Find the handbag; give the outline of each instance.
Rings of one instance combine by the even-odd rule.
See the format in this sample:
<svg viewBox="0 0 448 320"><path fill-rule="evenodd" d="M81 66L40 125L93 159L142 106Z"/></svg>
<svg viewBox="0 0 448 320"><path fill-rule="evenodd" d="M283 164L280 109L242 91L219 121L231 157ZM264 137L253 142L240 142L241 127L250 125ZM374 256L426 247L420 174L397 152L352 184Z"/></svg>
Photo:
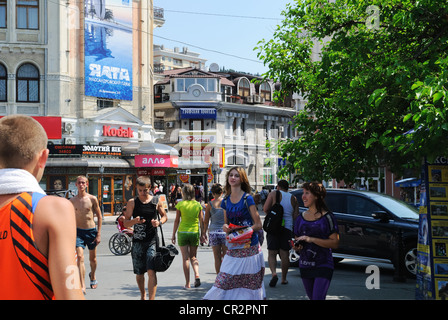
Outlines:
<svg viewBox="0 0 448 320"><path fill-rule="evenodd" d="M160 222L160 217L158 212L157 212L161 234L162 240L162 246L159 246L159 238L157 235L156 244L156 252L154 258L154 271L159 272L163 272L167 270L170 266L175 257L179 253L176 247L172 244L165 245L165 242L163 234L162 225Z"/></svg>

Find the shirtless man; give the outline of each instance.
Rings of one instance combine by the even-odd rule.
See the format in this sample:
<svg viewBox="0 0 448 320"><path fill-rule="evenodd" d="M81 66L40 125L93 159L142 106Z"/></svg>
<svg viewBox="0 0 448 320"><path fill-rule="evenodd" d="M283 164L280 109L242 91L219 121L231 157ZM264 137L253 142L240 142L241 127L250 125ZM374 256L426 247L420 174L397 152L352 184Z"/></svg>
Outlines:
<svg viewBox="0 0 448 320"><path fill-rule="evenodd" d="M85 191L88 186L88 179L84 176L78 176L76 182L76 186L78 190L78 194L74 197L70 199L75 209L76 217L77 231L76 250L78 258L78 265L80 272L82 290L85 294L86 287L85 282L84 250L87 245L89 251L89 258L91 270L89 274L91 288L96 289L98 284L95 273L97 267L96 252L96 248L101 240L101 235L102 217L99 205L98 199ZM97 215L98 225L97 230L95 227L94 215Z"/></svg>

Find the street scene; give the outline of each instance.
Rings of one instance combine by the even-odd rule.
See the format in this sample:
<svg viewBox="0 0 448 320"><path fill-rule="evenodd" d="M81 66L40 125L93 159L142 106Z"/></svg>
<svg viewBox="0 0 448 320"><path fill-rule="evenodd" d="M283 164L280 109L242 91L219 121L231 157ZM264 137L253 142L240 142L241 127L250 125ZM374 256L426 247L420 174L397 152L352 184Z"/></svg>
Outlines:
<svg viewBox="0 0 448 320"><path fill-rule="evenodd" d="M327 300L415 300L415 279L408 279L404 282L394 282L394 270L391 264L380 261L347 259L337 265L331 286L328 293ZM98 267L97 276L99 284L97 289L87 288L86 300L138 300L140 296L135 280L135 276L132 271L132 262L131 255L119 256L112 254L109 248L108 243L111 236L118 231L114 219L106 218L102 236L102 241L98 248ZM199 269L202 283L200 287L187 290L183 289L184 279L181 262L181 255L176 256L170 268L165 272L158 274L158 286L156 300L201 300L213 284L216 278L212 251L211 247L205 245L198 248ZM262 247L266 262L266 273L264 278L267 300L308 300L301 281L299 269L291 267L288 273L288 285L278 284L273 288L268 285L271 277L267 261L266 242ZM165 240L171 239L172 225L175 215L175 211L170 211L168 222L162 226ZM366 269L370 264L379 267L377 288L372 287L376 282L369 278L371 272L366 273ZM88 261L88 253L86 253L86 261Z"/></svg>
<svg viewBox="0 0 448 320"><path fill-rule="evenodd" d="M249 301L297 301L301 300L370 301L448 300L448 1L362 0L229 0L224 3L206 0L68 0L64 1L0 0L0 271L0 300L68 300ZM249 304L241 311L238 305L221 307L219 312L227 314L267 314L261 305ZM179 315L212 314L212 310L181 307ZM166 248L159 247L160 225L163 229Z"/></svg>

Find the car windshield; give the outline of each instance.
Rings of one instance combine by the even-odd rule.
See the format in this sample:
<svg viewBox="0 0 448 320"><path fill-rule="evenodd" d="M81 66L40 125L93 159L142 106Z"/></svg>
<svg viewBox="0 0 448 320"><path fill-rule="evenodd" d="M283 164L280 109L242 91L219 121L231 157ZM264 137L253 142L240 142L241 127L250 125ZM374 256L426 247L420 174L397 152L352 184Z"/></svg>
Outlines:
<svg viewBox="0 0 448 320"><path fill-rule="evenodd" d="M403 218L418 219L419 217L418 211L413 207L401 201L395 199L391 197L383 195L380 195L373 197L378 203L389 210L398 217Z"/></svg>

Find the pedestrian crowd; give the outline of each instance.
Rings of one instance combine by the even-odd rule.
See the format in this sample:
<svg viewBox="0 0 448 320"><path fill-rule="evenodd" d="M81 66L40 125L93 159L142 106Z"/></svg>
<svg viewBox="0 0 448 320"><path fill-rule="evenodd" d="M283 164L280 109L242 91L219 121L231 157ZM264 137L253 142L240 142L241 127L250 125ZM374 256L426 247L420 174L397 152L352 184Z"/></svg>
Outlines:
<svg viewBox="0 0 448 320"><path fill-rule="evenodd" d="M331 249L337 248L339 240L337 222L325 204L326 191L322 184L314 182L304 183L302 199L307 210L299 214L298 201L288 191L289 186L286 180L279 180L276 192L260 193L264 211L275 219L280 217L282 223L275 230L263 223L257 209L259 197L254 197L244 167L233 167L227 172L224 186L216 184L211 187L212 200L204 206L200 204L204 194L202 186L187 184L172 189L170 201L176 210L171 242L180 248L186 290L201 285L197 252L199 244L208 242L212 248L217 276L212 288L203 296L204 300L266 300L264 284L265 264L261 246L264 235L263 228L267 232L268 264L272 276L268 286L275 287L279 279L276 268L278 255L281 263L281 285L288 285L289 252L292 248L300 253L299 266L304 287L309 299L325 299L331 280L334 268ZM70 199L46 195L39 185L48 158L47 135L41 125L31 117L16 115L0 119L0 215L0 281L2 285L0 299L83 299L86 290L84 252L86 246L89 251L89 283L92 290L98 287L96 249L101 240L102 217L97 197L87 193L88 179L83 175L76 179L77 195ZM139 176L136 181L137 196L128 200L122 224L124 228L133 229L132 264L142 299L154 299L157 291L157 277L154 260L159 244L157 228L165 223L168 218L161 199L147 176ZM194 280L190 281L190 268L194 274Z"/></svg>

